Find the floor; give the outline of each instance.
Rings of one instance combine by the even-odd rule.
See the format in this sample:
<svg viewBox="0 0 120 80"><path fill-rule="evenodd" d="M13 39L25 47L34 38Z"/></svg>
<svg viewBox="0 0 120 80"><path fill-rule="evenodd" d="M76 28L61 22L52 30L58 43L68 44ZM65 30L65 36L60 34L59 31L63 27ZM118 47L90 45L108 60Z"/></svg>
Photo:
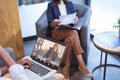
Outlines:
<svg viewBox="0 0 120 80"><path fill-rule="evenodd" d="M92 72L93 68L94 68L98 65L100 64L100 60L99 57L100 59L100 54L101 52L97 49L95 48L92 42L92 39L90 42L91 46L90 44L90 50L88 58L88 62L87 66L90 72ZM120 80L120 75L119 77L120 73L120 69L113 67L107 67L107 69L106 80ZM24 47L25 55L28 56L32 53L32 50L34 46L36 40L31 40L33 41L24 42ZM70 78L70 80L90 80L92 79L88 78L83 77L83 76L80 71L77 71L73 73L72 71L73 74ZM120 65L120 57L118 56L113 55L109 55L108 58L108 63L112 63L115 64ZM103 76L102 72L103 74L103 68L99 68L101 69L97 69L93 74L94 76L94 80L102 80L102 74Z"/></svg>

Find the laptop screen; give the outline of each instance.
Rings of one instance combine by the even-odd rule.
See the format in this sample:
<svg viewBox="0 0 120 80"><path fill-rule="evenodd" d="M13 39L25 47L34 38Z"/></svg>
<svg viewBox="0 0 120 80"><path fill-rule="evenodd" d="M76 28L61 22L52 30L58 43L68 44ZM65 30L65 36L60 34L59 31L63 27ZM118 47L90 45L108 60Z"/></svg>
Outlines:
<svg viewBox="0 0 120 80"><path fill-rule="evenodd" d="M37 38L33 51L31 57L37 58L36 59L48 64L53 66L57 66L57 68L60 64L62 60L64 53L66 47L65 44L58 42L50 38L45 37L41 36Z"/></svg>

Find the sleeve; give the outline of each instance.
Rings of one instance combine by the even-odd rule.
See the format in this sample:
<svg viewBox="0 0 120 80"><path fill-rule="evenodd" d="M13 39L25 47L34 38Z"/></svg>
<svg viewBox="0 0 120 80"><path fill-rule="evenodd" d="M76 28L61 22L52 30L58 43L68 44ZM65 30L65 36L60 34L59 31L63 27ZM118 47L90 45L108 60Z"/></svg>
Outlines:
<svg viewBox="0 0 120 80"><path fill-rule="evenodd" d="M18 64L14 64L16 65L12 65L9 69L9 72L11 76L12 80L28 80L28 78L26 76L25 72L24 67Z"/></svg>
<svg viewBox="0 0 120 80"><path fill-rule="evenodd" d="M74 13L75 11L74 6L73 8L73 3L71 1L71 12Z"/></svg>
<svg viewBox="0 0 120 80"><path fill-rule="evenodd" d="M47 9L47 14L48 24L50 24L54 19L54 15L53 10L52 3L49 3Z"/></svg>
<svg viewBox="0 0 120 80"><path fill-rule="evenodd" d="M74 6L73 8L73 3L70 1L69 0L67 4L66 5L68 15L69 14L76 12L75 11Z"/></svg>

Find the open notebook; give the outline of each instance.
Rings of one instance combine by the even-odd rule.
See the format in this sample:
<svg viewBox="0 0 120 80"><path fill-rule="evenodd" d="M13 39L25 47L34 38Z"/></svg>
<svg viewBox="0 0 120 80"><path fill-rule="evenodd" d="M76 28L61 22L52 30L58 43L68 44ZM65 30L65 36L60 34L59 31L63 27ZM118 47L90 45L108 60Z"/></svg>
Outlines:
<svg viewBox="0 0 120 80"><path fill-rule="evenodd" d="M25 70L27 75L29 79L30 80L43 80L48 77L49 77L55 73L55 71L56 73L60 65L63 58L64 52L66 48L65 44L62 43L54 40L53 39L41 36L37 38L34 48L30 57L29 58L31 61L32 59L33 64L30 69L27 69Z"/></svg>

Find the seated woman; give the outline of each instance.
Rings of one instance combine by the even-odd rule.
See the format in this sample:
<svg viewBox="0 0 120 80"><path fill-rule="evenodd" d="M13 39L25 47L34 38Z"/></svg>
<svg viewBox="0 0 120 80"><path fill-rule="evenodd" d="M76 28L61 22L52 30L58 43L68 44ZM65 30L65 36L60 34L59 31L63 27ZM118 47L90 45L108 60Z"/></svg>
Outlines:
<svg viewBox="0 0 120 80"><path fill-rule="evenodd" d="M49 59L50 60L55 61L57 57L58 53L58 45L56 44L54 44L52 48L51 46L48 51L44 56L45 57Z"/></svg>
<svg viewBox="0 0 120 80"><path fill-rule="evenodd" d="M65 62L65 67L63 69L63 73L66 79L70 78L69 77L69 74L70 60L72 49L74 52L76 57L79 64L78 69L79 67L79 70L83 73L85 77L93 77L92 73L91 75L90 73L86 67L82 57L82 55L84 52L81 46L79 38L78 33L76 30L65 28L60 28L59 24L60 22L59 17L60 15L64 15L71 14L75 12L73 6L72 2L71 2L67 0L52 0L48 5L47 12L48 26L49 24L48 28L52 38L59 41L63 41L67 46L65 54L66 59ZM78 22L78 18L77 15L73 23L66 25L61 25L64 26L72 26Z"/></svg>

